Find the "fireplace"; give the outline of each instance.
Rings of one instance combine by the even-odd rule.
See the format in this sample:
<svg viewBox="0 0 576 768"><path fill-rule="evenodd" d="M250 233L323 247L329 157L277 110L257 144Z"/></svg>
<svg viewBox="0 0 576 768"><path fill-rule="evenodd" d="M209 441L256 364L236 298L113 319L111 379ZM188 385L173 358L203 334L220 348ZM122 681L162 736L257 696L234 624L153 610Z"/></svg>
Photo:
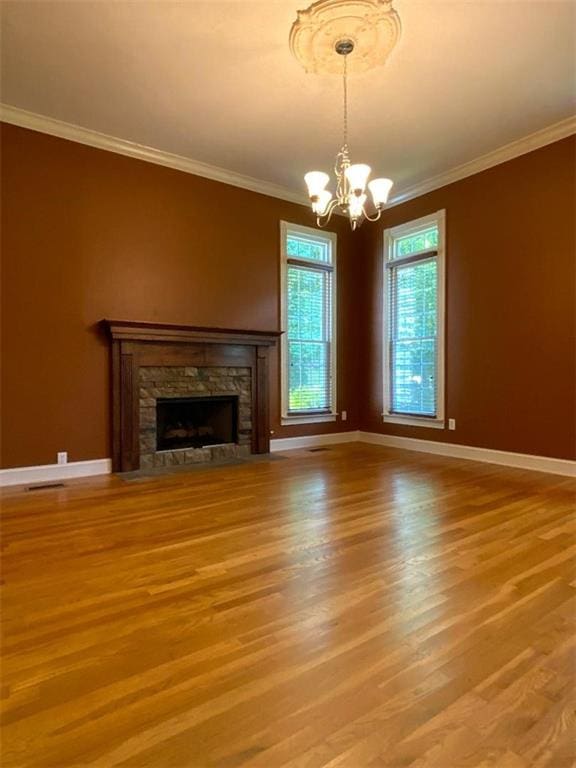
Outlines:
<svg viewBox="0 0 576 768"><path fill-rule="evenodd" d="M237 443L238 437L238 396L209 396L202 397L160 398L156 399L156 435L157 441L156 450L160 451L187 448L199 448Z"/></svg>
<svg viewBox="0 0 576 768"><path fill-rule="evenodd" d="M253 384L250 366L183 366L171 365L153 366L141 365L139 369L139 439L141 468L157 467L240 458L250 454L253 443Z"/></svg>
<svg viewBox="0 0 576 768"><path fill-rule="evenodd" d="M271 331L204 328L182 325L125 321L102 321L112 341L112 428L113 470L121 472L191 463L216 461L243 457L255 453L267 453L269 448L268 351L275 344L280 332Z"/></svg>

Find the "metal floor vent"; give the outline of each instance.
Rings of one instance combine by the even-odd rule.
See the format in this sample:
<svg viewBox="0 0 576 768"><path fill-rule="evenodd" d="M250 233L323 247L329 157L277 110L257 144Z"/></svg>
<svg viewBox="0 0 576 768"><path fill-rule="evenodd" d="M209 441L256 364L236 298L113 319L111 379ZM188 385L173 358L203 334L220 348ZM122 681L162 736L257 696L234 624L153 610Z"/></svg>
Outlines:
<svg viewBox="0 0 576 768"><path fill-rule="evenodd" d="M308 449L308 452L315 452L328 451L332 449L328 447L327 447L318 447L314 448Z"/></svg>
<svg viewBox="0 0 576 768"><path fill-rule="evenodd" d="M57 482L55 483L51 483L41 484L30 486L25 490L32 491L49 489L65 487L65 484L61 482Z"/></svg>

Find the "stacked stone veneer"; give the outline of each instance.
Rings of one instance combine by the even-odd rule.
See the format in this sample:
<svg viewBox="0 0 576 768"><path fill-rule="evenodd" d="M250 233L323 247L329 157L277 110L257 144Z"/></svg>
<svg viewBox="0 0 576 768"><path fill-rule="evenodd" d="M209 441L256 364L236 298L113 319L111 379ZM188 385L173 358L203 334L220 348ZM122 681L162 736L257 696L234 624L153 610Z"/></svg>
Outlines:
<svg viewBox="0 0 576 768"><path fill-rule="evenodd" d="M251 453L252 419L251 369L246 367L144 367L139 368L140 468L171 466L181 464L210 462L214 460L247 456ZM238 411L239 417L238 444L157 451L156 418L156 398L200 397L217 395L238 396Z"/></svg>

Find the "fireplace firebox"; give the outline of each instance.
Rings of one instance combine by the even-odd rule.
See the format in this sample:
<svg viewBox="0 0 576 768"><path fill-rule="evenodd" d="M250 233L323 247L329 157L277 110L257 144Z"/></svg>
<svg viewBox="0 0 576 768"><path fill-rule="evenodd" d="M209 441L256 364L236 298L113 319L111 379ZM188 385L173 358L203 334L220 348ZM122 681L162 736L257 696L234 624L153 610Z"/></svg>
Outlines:
<svg viewBox="0 0 576 768"><path fill-rule="evenodd" d="M238 441L238 396L216 396L169 398L158 398L156 404L156 431L158 451L192 448L197 448L234 443Z"/></svg>

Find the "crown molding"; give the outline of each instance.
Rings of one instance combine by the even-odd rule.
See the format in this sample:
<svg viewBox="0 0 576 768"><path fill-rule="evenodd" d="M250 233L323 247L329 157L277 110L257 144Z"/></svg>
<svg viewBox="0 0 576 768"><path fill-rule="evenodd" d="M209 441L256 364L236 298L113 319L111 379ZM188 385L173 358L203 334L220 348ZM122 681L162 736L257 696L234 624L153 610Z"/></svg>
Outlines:
<svg viewBox="0 0 576 768"><path fill-rule="evenodd" d="M240 174L196 160L132 142L31 112L9 105L0 103L0 121L108 151L170 168L308 207L310 202L305 195L273 183ZM388 201L387 208L395 206L518 157L576 133L576 114L563 120L445 172L400 190Z"/></svg>
<svg viewBox="0 0 576 768"><path fill-rule="evenodd" d="M306 196L276 184L240 174L196 160L115 137L76 125L31 112L9 105L0 103L0 121L39 132L47 134L118 154L163 166L268 196L309 207L309 201Z"/></svg>
<svg viewBox="0 0 576 768"><path fill-rule="evenodd" d="M565 138L576 133L576 114L563 120L499 148L466 163L406 188L402 189L388 202L387 207L391 207L405 202L483 171Z"/></svg>

